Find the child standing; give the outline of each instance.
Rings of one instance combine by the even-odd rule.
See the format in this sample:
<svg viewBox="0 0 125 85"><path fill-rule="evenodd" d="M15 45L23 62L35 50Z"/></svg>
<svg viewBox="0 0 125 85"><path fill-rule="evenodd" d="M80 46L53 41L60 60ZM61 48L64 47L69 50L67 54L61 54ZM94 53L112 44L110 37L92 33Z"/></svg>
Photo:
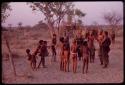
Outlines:
<svg viewBox="0 0 125 85"><path fill-rule="evenodd" d="M32 56L30 52L30 49L26 49L27 57L27 65L26 74L27 76L31 76L32 75L31 70L33 70L32 67Z"/></svg>
<svg viewBox="0 0 125 85"><path fill-rule="evenodd" d="M84 41L83 46L83 74L86 66L86 74L88 72L88 68L89 58L89 50L88 46L87 41Z"/></svg>
<svg viewBox="0 0 125 85"><path fill-rule="evenodd" d="M56 34L53 34L52 43L51 50L52 48L52 60L53 58L55 63L56 61L56 53L57 55L56 50L56 42L57 44Z"/></svg>
<svg viewBox="0 0 125 85"><path fill-rule="evenodd" d="M72 43L71 50L72 57L73 67L73 72L76 73L77 65L77 43L75 39Z"/></svg>
<svg viewBox="0 0 125 85"><path fill-rule="evenodd" d="M64 70L64 61L63 63L64 59L63 56L64 58L63 44L64 46L64 37L61 37L60 40L60 70Z"/></svg>

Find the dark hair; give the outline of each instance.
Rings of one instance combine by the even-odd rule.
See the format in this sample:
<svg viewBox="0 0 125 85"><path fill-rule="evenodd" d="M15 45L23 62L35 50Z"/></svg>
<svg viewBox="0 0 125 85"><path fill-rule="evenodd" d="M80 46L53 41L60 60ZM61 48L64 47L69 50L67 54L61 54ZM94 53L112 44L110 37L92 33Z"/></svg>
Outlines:
<svg viewBox="0 0 125 85"><path fill-rule="evenodd" d="M103 32L103 30L101 28L100 34L104 33Z"/></svg>
<svg viewBox="0 0 125 85"><path fill-rule="evenodd" d="M56 34L53 34L53 36L56 36Z"/></svg>
<svg viewBox="0 0 125 85"><path fill-rule="evenodd" d="M73 43L77 43L76 38L75 40L74 38Z"/></svg>
<svg viewBox="0 0 125 85"><path fill-rule="evenodd" d="M40 39L39 44L42 44L43 42L43 40L41 40Z"/></svg>
<svg viewBox="0 0 125 85"><path fill-rule="evenodd" d="M64 43L64 37L60 37L60 42Z"/></svg>
<svg viewBox="0 0 125 85"><path fill-rule="evenodd" d="M62 49L66 50L70 49L69 48L68 44L66 43L65 42L63 46L64 48Z"/></svg>
<svg viewBox="0 0 125 85"><path fill-rule="evenodd" d="M47 41L43 41L45 45L46 43L47 45Z"/></svg>
<svg viewBox="0 0 125 85"><path fill-rule="evenodd" d="M108 36L108 32L106 31L104 32L106 36Z"/></svg>
<svg viewBox="0 0 125 85"><path fill-rule="evenodd" d="M29 53L30 51L30 49L26 49L26 53Z"/></svg>
<svg viewBox="0 0 125 85"><path fill-rule="evenodd" d="M83 44L84 46L88 46L87 41L84 41Z"/></svg>

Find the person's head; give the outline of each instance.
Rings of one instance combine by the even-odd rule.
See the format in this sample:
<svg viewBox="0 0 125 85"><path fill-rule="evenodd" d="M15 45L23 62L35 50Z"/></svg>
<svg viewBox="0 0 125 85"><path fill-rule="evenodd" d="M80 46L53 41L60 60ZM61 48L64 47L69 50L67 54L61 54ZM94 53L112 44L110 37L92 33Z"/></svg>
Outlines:
<svg viewBox="0 0 125 85"><path fill-rule="evenodd" d="M60 37L60 42L64 43L64 37Z"/></svg>
<svg viewBox="0 0 125 85"><path fill-rule="evenodd" d="M43 44L43 40L40 40L39 43L41 46Z"/></svg>
<svg viewBox="0 0 125 85"><path fill-rule="evenodd" d="M76 39L74 39L72 43L75 44L77 43Z"/></svg>
<svg viewBox="0 0 125 85"><path fill-rule="evenodd" d="M83 46L88 46L86 39L83 43Z"/></svg>
<svg viewBox="0 0 125 85"><path fill-rule="evenodd" d="M103 30L101 29L99 33L101 36L103 34Z"/></svg>
<svg viewBox="0 0 125 85"><path fill-rule="evenodd" d="M67 43L69 42L69 37L67 35L64 40L64 42L68 42Z"/></svg>
<svg viewBox="0 0 125 85"><path fill-rule="evenodd" d="M56 34L53 34L53 38L56 38Z"/></svg>
<svg viewBox="0 0 125 85"><path fill-rule="evenodd" d="M104 34L107 38L108 35L108 31L104 31Z"/></svg>
<svg viewBox="0 0 125 85"><path fill-rule="evenodd" d="M44 44L47 45L47 41L43 41Z"/></svg>
<svg viewBox="0 0 125 85"><path fill-rule="evenodd" d="M30 49L26 49L26 53L29 54L30 53Z"/></svg>

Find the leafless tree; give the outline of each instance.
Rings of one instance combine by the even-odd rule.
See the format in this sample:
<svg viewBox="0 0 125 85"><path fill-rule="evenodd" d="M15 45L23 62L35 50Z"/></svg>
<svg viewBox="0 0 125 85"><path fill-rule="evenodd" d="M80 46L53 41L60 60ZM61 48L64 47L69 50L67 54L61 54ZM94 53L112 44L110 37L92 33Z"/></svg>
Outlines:
<svg viewBox="0 0 125 85"><path fill-rule="evenodd" d="M113 12L104 13L103 18L104 19L107 24L108 22L108 26L109 24L112 29L116 27L118 26L116 25L119 25L122 20L122 16L116 12L115 11L111 11Z"/></svg>
<svg viewBox="0 0 125 85"><path fill-rule="evenodd" d="M110 37L111 37L113 44L115 41L115 36L117 31L116 30L118 25L120 25L120 23L122 20L123 19L121 15L114 11L108 13L106 13L103 15L103 19L107 22L105 23L109 23L107 24L110 25L111 30L112 29L110 33Z"/></svg>

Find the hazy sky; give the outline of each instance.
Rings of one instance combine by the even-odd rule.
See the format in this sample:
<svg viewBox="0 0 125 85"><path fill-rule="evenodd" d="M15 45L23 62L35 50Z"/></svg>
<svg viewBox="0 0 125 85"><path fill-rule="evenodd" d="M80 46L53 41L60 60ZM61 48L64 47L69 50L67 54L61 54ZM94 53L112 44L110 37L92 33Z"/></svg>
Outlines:
<svg viewBox="0 0 125 85"><path fill-rule="evenodd" d="M86 13L86 15L83 19L84 24L90 25L88 24L93 24L94 21L98 22L100 24L105 24L105 22L102 18L103 13L113 11L115 11L123 16L123 3L119 1L116 2L112 1L102 2L104 1L97 2L98 1L94 2L72 2L75 4L75 8L78 8L85 13ZM12 26L17 26L18 23L21 22L23 23L23 26L28 25L32 26L38 23L38 21L39 21L44 18L44 15L40 12L33 12L31 8L24 2L11 2L13 3L9 3L11 4L11 8L14 9L10 12L10 16L7 19L5 23L4 22L3 26L8 26L8 24L12 24Z"/></svg>

